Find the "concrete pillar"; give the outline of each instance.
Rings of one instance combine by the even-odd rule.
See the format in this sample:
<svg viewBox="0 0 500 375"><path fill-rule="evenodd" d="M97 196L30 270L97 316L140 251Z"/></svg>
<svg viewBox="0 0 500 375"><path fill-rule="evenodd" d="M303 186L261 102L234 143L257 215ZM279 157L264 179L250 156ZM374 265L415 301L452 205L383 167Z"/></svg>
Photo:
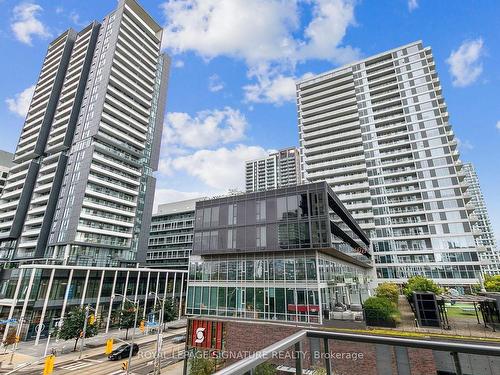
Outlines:
<svg viewBox="0 0 500 375"><path fill-rule="evenodd" d="M49 298L55 273L55 269L52 269L49 280L42 310L40 318L39 328L41 328L41 325L43 325L43 323L46 311ZM34 345L38 345L42 329L38 329Z"/></svg>

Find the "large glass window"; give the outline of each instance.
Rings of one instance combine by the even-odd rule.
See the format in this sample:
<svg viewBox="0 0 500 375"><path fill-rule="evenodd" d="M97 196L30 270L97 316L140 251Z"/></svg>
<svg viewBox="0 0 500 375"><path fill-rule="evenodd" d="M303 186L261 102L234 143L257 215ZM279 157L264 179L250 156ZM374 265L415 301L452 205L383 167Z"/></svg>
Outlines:
<svg viewBox="0 0 500 375"><path fill-rule="evenodd" d="M295 218L297 218L298 214L298 206L297 197L298 196L294 195L292 196L288 196L287 199L287 215L288 219Z"/></svg>
<svg viewBox="0 0 500 375"><path fill-rule="evenodd" d="M275 259L274 262L274 268L275 280L283 280L284 278L284 260L282 259Z"/></svg>
<svg viewBox="0 0 500 375"><path fill-rule="evenodd" d="M226 288L224 287L219 287L218 290L218 315L226 316Z"/></svg>
<svg viewBox="0 0 500 375"><path fill-rule="evenodd" d="M217 206L211 208L211 226L218 226L219 224L219 207Z"/></svg>
<svg viewBox="0 0 500 375"><path fill-rule="evenodd" d="M228 229L227 232L227 248L230 249L236 249L236 230L232 229Z"/></svg>
<svg viewBox="0 0 500 375"><path fill-rule="evenodd" d="M325 213L325 206L324 193L322 192L312 192L314 193L310 193L311 209L311 215L314 216L324 215Z"/></svg>
<svg viewBox="0 0 500 375"><path fill-rule="evenodd" d="M228 207L228 225L236 225L237 223L237 205L235 204L230 204Z"/></svg>
<svg viewBox="0 0 500 375"><path fill-rule="evenodd" d="M286 206L286 197L278 197L277 200L277 219L280 220L285 220L286 218L287 209Z"/></svg>
<svg viewBox="0 0 500 375"><path fill-rule="evenodd" d="M257 248L265 248L266 246L266 227L264 226L260 226L256 228L256 244Z"/></svg>
<svg viewBox="0 0 500 375"><path fill-rule="evenodd" d="M289 244L288 239L288 231L287 224L279 224L278 229L278 240L280 248L285 249L287 249Z"/></svg>
<svg viewBox="0 0 500 375"><path fill-rule="evenodd" d="M256 201L256 220L259 221L264 221L266 218L266 201L264 200L259 200L261 201Z"/></svg>

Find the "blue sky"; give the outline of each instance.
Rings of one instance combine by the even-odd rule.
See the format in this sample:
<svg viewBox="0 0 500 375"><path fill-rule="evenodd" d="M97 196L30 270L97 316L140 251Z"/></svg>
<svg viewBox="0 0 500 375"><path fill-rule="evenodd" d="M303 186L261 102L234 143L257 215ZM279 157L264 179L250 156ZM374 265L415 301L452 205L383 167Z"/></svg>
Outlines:
<svg viewBox="0 0 500 375"><path fill-rule="evenodd" d="M320 73L354 60L421 39L425 45L432 47L454 131L460 140L461 160L475 163L498 239L500 236L500 166L500 39L498 33L500 22L500 1L483 1L381 0L377 1L325 0L214 0L162 1L142 0L142 4L165 29L164 46L172 61L160 170L158 174L157 203L215 193L243 186L243 161L260 156L269 150L298 144L298 134L293 81L305 75ZM24 2L0 0L0 50L3 56L0 60L0 149L14 151L24 119L24 115L49 41L69 27L80 29L93 19L100 19L117 5L116 1L36 0Z"/></svg>

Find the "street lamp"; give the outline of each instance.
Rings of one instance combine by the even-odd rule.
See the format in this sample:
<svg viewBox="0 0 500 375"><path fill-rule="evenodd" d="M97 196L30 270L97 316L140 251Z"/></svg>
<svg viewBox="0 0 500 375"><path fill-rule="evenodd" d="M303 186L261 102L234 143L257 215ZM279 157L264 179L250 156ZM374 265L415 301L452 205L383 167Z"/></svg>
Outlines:
<svg viewBox="0 0 500 375"><path fill-rule="evenodd" d="M136 325L137 327L138 312L138 308L139 304L138 300L133 301L125 296L126 295L116 293L111 296L112 301L116 296L121 296L125 300L131 302L134 306L135 311L134 326L133 328L131 342L129 348L129 354L128 363L126 369L126 375L128 375L131 363L132 356L134 344ZM112 307L112 302L111 305Z"/></svg>
<svg viewBox="0 0 500 375"><path fill-rule="evenodd" d="M89 311L92 310L95 312L96 310L91 307L89 306L91 305L87 305L85 308L85 317L83 330L82 335L82 340L80 346L79 360L80 358L81 360L84 344L84 343L86 336L86 332L88 323L89 315Z"/></svg>
<svg viewBox="0 0 500 375"><path fill-rule="evenodd" d="M161 303L161 307L159 311L159 323L157 333L157 343L156 350L155 367L154 374L161 374L161 358L160 354L163 338L163 325L164 315L165 299L160 298L156 292L150 292L149 295L154 295L155 299L155 307L156 305L156 300L159 300Z"/></svg>

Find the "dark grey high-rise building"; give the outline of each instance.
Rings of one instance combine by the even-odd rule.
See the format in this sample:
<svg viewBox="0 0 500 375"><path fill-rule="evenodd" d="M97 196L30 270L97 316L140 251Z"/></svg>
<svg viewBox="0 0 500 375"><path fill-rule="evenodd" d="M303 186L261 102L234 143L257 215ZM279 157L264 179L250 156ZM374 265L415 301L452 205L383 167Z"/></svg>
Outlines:
<svg viewBox="0 0 500 375"><path fill-rule="evenodd" d="M120 0L118 7L100 22L93 22L79 32L70 29L50 43L14 157L14 163L0 199L0 239L3 259L16 259L50 257L74 264L115 266L121 264L145 261L155 182L153 171L157 169L165 103L169 60L161 51L162 29L135 0Z"/></svg>

